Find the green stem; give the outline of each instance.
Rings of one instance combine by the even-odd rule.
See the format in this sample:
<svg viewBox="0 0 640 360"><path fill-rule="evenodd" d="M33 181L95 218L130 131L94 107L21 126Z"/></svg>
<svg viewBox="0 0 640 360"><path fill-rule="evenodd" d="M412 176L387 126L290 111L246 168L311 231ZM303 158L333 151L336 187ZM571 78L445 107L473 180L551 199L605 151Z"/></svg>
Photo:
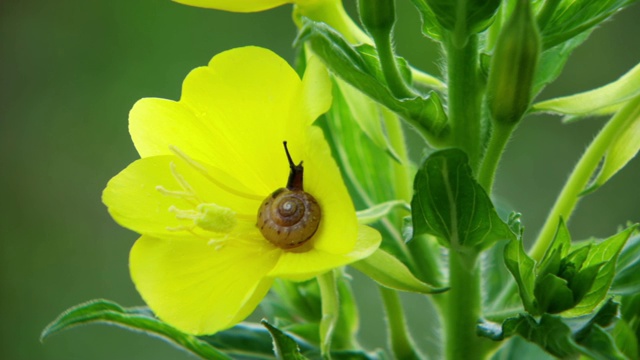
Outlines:
<svg viewBox="0 0 640 360"><path fill-rule="evenodd" d="M421 70L416 68L410 67L412 77L412 81L417 84L440 91L446 91L446 84L436 77Z"/></svg>
<svg viewBox="0 0 640 360"><path fill-rule="evenodd" d="M479 164L482 144L481 137L481 113L482 87L480 83L478 49L478 40L476 35L472 35L461 49L456 46L452 38L447 39L446 46L448 65L448 97L449 119L451 126L453 143L466 152L470 160L471 167L476 171Z"/></svg>
<svg viewBox="0 0 640 360"><path fill-rule="evenodd" d="M446 359L451 360L457 360L461 359L470 360L483 358L484 347L483 340L476 335L477 322L481 317L481 269L477 262L477 255L460 254L454 250L449 251L449 283L450 289L447 294L447 298L444 315L446 336Z"/></svg>
<svg viewBox="0 0 640 360"><path fill-rule="evenodd" d="M502 155L510 137L515 127L516 122L512 125L494 123L494 125L489 143L484 155L478 175L478 181L488 194L491 194L496 172Z"/></svg>
<svg viewBox="0 0 640 360"><path fill-rule="evenodd" d="M393 50L390 32L379 31L373 36L376 47L385 79L389 88L395 97L402 99L403 98L412 98L417 95L406 84L400 73Z"/></svg>
<svg viewBox="0 0 640 360"><path fill-rule="evenodd" d="M590 144L570 175L546 220L539 235L534 244L530 254L532 258L538 261L541 259L553 238L561 216L567 222L581 196L582 191L585 190L593 174L610 145L614 140L621 128L628 124L627 120L630 113L640 106L640 99L629 102L620 110L613 117L602 129Z"/></svg>
<svg viewBox="0 0 640 360"><path fill-rule="evenodd" d="M324 359L330 359L331 340L334 329L335 329L339 314L339 296L334 271L330 271L316 277L319 285L322 301L322 318L320 324L320 341L321 353Z"/></svg>
<svg viewBox="0 0 640 360"><path fill-rule="evenodd" d="M395 152L398 156L402 163L393 162L395 178L395 198L410 202L413 194L413 190L408 157L405 138L400 119L393 113L381 107L380 108L387 132L388 139Z"/></svg>
<svg viewBox="0 0 640 360"><path fill-rule="evenodd" d="M398 294L396 291L380 286L379 288L387 316L387 320L391 349L395 358L398 359L417 360L421 358L415 350L415 346L413 345L407 329L401 302Z"/></svg>

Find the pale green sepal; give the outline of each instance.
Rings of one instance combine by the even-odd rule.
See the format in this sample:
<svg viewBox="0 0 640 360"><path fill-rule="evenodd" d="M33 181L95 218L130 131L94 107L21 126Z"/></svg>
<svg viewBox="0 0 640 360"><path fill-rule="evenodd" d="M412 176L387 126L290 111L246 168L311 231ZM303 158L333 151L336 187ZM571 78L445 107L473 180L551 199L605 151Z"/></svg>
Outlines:
<svg viewBox="0 0 640 360"><path fill-rule="evenodd" d="M620 170L632 159L633 159L640 150L640 95L628 102L628 103L616 113L615 117L622 117L626 118L625 123L620 128L606 151L602 167L596 179L583 193L583 195L591 192L603 185ZM614 119L609 120L614 122Z"/></svg>
<svg viewBox="0 0 640 360"><path fill-rule="evenodd" d="M195 354L203 359L226 360L233 359L217 350L205 342L192 335L183 333L167 324L152 316L146 308L132 308L126 309L115 303L107 300L97 299L73 307L64 312L44 329L41 335L41 341L51 335L75 326L93 323L102 323L119 326L131 330L138 331L157 336Z"/></svg>
<svg viewBox="0 0 640 360"><path fill-rule="evenodd" d="M536 262L528 256L524 250L521 239L511 239L504 248L504 257L505 265L512 274L517 283L521 300L526 311L534 314L538 312L538 306L536 302L534 294L535 282L535 270Z"/></svg>
<svg viewBox="0 0 640 360"><path fill-rule="evenodd" d="M400 200L392 200L394 201L389 201L379 204L373 206L367 209L363 210L357 212L358 222L363 225L366 225L374 223L382 219L388 215L391 211L397 208L401 208L407 210L405 211L410 211L410 207L408 203L404 201Z"/></svg>
<svg viewBox="0 0 640 360"><path fill-rule="evenodd" d="M601 114L602 110L609 109L614 105L624 102L640 94L640 63L628 72L615 81L599 88L569 96L552 99L540 102L532 106L532 112L550 112L568 115L578 115Z"/></svg>
<svg viewBox="0 0 640 360"><path fill-rule="evenodd" d="M396 258L383 250L379 249L367 258L350 265L367 276L368 276L381 285L388 288L401 291L429 294L440 293L449 289L447 288L436 288L417 279L406 266Z"/></svg>

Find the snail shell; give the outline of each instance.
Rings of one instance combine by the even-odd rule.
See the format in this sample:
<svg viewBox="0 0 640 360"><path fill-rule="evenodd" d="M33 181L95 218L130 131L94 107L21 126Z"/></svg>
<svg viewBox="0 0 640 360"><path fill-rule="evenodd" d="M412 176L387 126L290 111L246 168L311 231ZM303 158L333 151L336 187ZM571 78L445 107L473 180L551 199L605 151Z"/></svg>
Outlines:
<svg viewBox="0 0 640 360"><path fill-rule="evenodd" d="M321 217L321 209L317 201L312 195L300 190L290 190L282 188L277 190L265 199L262 204L259 211L257 224L261 232L266 239L277 247L284 249L292 249L302 245L310 239L317 231Z"/></svg>
<svg viewBox="0 0 640 360"><path fill-rule="evenodd" d="M286 188L277 189L262 202L258 213L257 226L265 238L280 249L306 251L307 247L304 247L317 231L321 218L321 209L316 199L310 194L303 190L303 169L302 162L296 166L290 157L285 141L284 143L285 149L289 162L291 170Z"/></svg>

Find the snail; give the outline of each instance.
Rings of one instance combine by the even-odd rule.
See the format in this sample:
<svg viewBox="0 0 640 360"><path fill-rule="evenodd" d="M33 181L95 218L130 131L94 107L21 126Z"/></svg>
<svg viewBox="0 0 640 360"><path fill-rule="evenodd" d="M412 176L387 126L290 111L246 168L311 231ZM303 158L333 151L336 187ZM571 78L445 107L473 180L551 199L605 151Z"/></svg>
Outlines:
<svg viewBox="0 0 640 360"><path fill-rule="evenodd" d="M283 143L290 168L290 172L286 188L278 188L263 201L258 212L257 226L265 238L274 245L282 249L294 251L306 251L310 240L317 231L321 218L321 209L316 199L310 194L303 190L303 171L302 160L298 165L294 164L287 147L287 141Z"/></svg>

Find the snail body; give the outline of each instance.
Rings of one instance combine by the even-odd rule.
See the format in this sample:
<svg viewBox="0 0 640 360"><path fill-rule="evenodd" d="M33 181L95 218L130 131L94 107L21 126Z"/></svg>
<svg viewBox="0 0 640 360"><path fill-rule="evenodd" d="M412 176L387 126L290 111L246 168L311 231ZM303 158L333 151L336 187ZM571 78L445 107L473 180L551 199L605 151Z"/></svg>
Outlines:
<svg viewBox="0 0 640 360"><path fill-rule="evenodd" d="M316 232L319 226L322 216L321 208L316 199L310 194L303 190L303 164L294 165L284 141L285 150L289 161L291 170L286 188L279 188L267 197L262 203L258 212L257 226L267 241L284 250L304 249L303 245L307 244Z"/></svg>

